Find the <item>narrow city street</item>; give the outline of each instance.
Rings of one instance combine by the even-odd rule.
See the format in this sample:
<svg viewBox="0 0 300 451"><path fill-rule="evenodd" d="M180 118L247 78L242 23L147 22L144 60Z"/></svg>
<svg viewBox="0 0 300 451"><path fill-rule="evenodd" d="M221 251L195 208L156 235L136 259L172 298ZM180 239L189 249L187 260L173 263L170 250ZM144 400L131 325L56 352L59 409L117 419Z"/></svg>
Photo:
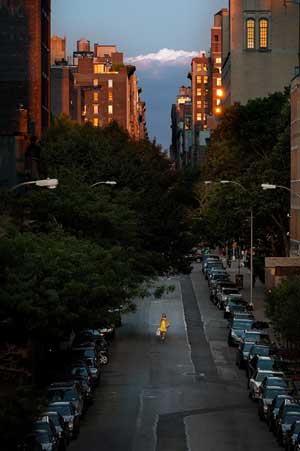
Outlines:
<svg viewBox="0 0 300 451"><path fill-rule="evenodd" d="M161 280L165 284L175 286L175 291L159 300L149 299L142 301L137 307L137 313L124 316L124 324L118 331L116 339L112 345L112 356L110 365L103 370L102 382L95 395L95 401L82 423L80 436L70 447L71 451L214 451L218 450L227 451L268 451L279 449L273 435L268 432L266 425L259 421L256 405L248 398L245 374L234 365L235 350L227 346L227 321L223 319L223 313L217 310L209 301L207 285L197 263L192 275ZM162 312L166 312L171 324L166 342L160 343L155 334Z"/></svg>

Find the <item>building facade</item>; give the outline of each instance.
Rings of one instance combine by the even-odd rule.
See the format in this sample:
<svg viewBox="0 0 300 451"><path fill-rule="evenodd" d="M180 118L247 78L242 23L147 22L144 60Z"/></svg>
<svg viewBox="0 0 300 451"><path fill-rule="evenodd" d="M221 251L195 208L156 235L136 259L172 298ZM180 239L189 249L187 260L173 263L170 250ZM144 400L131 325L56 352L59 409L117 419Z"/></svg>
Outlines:
<svg viewBox="0 0 300 451"><path fill-rule="evenodd" d="M25 169L25 154L31 137L35 140L40 138L44 130L48 128L50 120L50 0L25 0L21 2L16 0L0 0L0 28L1 32L0 49L1 70L0 75L0 111L1 161L4 166L0 168L0 184L13 184L17 179L17 172L24 173Z"/></svg>
<svg viewBox="0 0 300 451"><path fill-rule="evenodd" d="M191 88L189 87L181 86L176 100L176 104L172 105L171 116L172 142L170 148L170 158L175 162L175 166L177 169L192 165L192 107Z"/></svg>
<svg viewBox="0 0 300 451"><path fill-rule="evenodd" d="M112 45L103 45L95 44L93 52L90 51L89 41L80 40L77 44L77 52L74 52L74 56L77 60L78 65L73 72L74 84L74 108L73 119L80 123L91 122L94 126L107 127L111 122L116 121L120 127L128 131L129 135L136 140L145 139L147 134L145 122L145 114L146 110L145 103L141 101L140 96L141 91L138 86L138 81L135 73L136 67L124 64L123 53L118 52L116 46Z"/></svg>
<svg viewBox="0 0 300 451"><path fill-rule="evenodd" d="M66 53L66 37L64 36L63 38L56 35L55 35L51 37L51 65L55 65L54 64L62 61L66 61L67 58Z"/></svg>
<svg viewBox="0 0 300 451"><path fill-rule="evenodd" d="M300 76L296 76L292 81L291 88L291 197L290 202L291 206L290 225L290 257L300 256Z"/></svg>
<svg viewBox="0 0 300 451"><path fill-rule="evenodd" d="M222 81L224 89L224 105L231 105L236 102L246 104L251 98L264 97L276 91L283 91L285 87L289 85L291 80L295 73L295 68L298 64L297 58L298 50L299 22L298 6L292 2L287 2L283 0L229 0L229 31L227 35L229 52L223 65Z"/></svg>

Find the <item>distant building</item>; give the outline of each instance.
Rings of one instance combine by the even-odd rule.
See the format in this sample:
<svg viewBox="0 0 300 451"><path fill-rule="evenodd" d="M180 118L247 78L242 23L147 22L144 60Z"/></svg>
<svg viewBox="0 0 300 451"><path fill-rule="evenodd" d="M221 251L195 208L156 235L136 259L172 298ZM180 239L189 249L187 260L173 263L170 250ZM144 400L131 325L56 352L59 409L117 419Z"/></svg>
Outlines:
<svg viewBox="0 0 300 451"><path fill-rule="evenodd" d="M290 256L300 256L300 200L298 196L300 196L300 76L298 75L292 80L291 91L291 185L290 187L292 191L290 200L291 206L290 231Z"/></svg>
<svg viewBox="0 0 300 451"><path fill-rule="evenodd" d="M183 86L179 89L179 93L176 100L176 104L172 105L171 114L172 142L170 148L170 157L175 163L175 165L178 169L184 167L192 165L192 115L191 88Z"/></svg>
<svg viewBox="0 0 300 451"><path fill-rule="evenodd" d="M74 115L74 83L73 68L65 63L61 62L60 64L57 63L51 66L51 112L54 116L58 116L62 114L66 115L73 119Z"/></svg>
<svg viewBox="0 0 300 451"><path fill-rule="evenodd" d="M73 74L74 80L74 111L73 118L80 123L90 122L95 126L105 127L113 121L116 121L123 129L127 130L132 138L137 140L146 138L145 115L145 105L140 98L140 92L134 66L125 65L123 59L123 53L117 52L116 46L112 45L103 45L95 44L93 52L90 51L90 46L88 41L80 40L77 44L77 50L73 56L77 59L78 65Z"/></svg>
<svg viewBox="0 0 300 451"><path fill-rule="evenodd" d="M66 37L61 38L61 37L55 35L51 37L51 65L64 61L66 61L67 57L66 56Z"/></svg>
<svg viewBox="0 0 300 451"><path fill-rule="evenodd" d="M26 160L26 150L30 142L30 137L37 137L32 140L41 138L43 130L48 129L50 118L50 0L25 0L21 2L16 0L1 0L0 5L0 28L1 32L0 47L0 58L2 70L0 74L0 184L10 185L16 182L19 175L24 174L26 167L29 172L35 172L37 152L32 152L33 144Z"/></svg>
<svg viewBox="0 0 300 451"><path fill-rule="evenodd" d="M251 98L264 97L276 91L282 91L288 86L298 64L297 60L299 31L299 21L298 6L292 2L281 0L229 0L229 33L227 33L228 45L228 53L223 66L224 105L231 105L238 102L245 105Z"/></svg>

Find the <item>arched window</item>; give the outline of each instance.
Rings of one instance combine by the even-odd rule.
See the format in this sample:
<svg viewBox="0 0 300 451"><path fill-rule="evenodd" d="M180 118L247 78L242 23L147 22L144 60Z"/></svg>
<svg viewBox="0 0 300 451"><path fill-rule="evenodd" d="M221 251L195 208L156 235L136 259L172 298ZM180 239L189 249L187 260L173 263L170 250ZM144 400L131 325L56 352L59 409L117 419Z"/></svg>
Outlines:
<svg viewBox="0 0 300 451"><path fill-rule="evenodd" d="M253 19L247 19L246 24L246 48L249 49L254 49L255 47L255 20Z"/></svg>
<svg viewBox="0 0 300 451"><path fill-rule="evenodd" d="M259 24L259 48L262 49L267 49L268 47L268 31L269 25L268 20L264 18L265 19L260 19Z"/></svg>

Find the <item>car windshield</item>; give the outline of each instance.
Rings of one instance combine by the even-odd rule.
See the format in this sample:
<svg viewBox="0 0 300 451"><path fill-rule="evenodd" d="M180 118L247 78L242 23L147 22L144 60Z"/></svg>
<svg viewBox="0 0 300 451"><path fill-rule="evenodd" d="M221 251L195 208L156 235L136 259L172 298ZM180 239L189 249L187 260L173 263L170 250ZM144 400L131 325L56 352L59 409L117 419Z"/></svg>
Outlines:
<svg viewBox="0 0 300 451"><path fill-rule="evenodd" d="M276 395L283 392L284 390L284 388L282 387L266 387L263 394L263 398L269 399L273 399Z"/></svg>
<svg viewBox="0 0 300 451"><path fill-rule="evenodd" d="M59 426L60 424L58 415L54 414L51 414L50 412L49 417L50 417L52 421L55 426Z"/></svg>
<svg viewBox="0 0 300 451"><path fill-rule="evenodd" d="M252 355L269 356L270 352L270 348L269 347L261 346L253 346L250 352L251 356Z"/></svg>
<svg viewBox="0 0 300 451"><path fill-rule="evenodd" d="M236 302L230 301L228 304L228 306L230 310L234 310L237 311L235 310L241 311L245 309L244 305Z"/></svg>
<svg viewBox="0 0 300 451"><path fill-rule="evenodd" d="M252 322L251 320L234 320L232 326L233 329L241 329L246 330L250 328L251 328Z"/></svg>
<svg viewBox="0 0 300 451"><path fill-rule="evenodd" d="M72 411L71 405L67 404L61 404L59 405L53 405L49 406L52 407L50 408L58 412L63 416L67 416L72 415L73 412Z"/></svg>
<svg viewBox="0 0 300 451"><path fill-rule="evenodd" d="M49 390L49 397L52 402L59 401L70 401L78 399L78 395L74 389L64 389L66 390L58 389L52 389L54 390Z"/></svg>
<svg viewBox="0 0 300 451"><path fill-rule="evenodd" d="M36 431L36 437L38 441L40 444L45 443L49 443L49 437L48 433L44 430L38 430L40 431Z"/></svg>
<svg viewBox="0 0 300 451"><path fill-rule="evenodd" d="M252 343L246 343L248 342L244 343L243 348L243 352L247 352L251 349L252 345Z"/></svg>
<svg viewBox="0 0 300 451"><path fill-rule="evenodd" d="M256 341L260 339L261 335L259 332L247 332L245 336L247 340L248 337L250 339L248 340Z"/></svg>
<svg viewBox="0 0 300 451"><path fill-rule="evenodd" d="M262 370L272 370L273 366L273 361L268 359L269 360L259 360L257 363L257 368L261 369Z"/></svg>
<svg viewBox="0 0 300 451"><path fill-rule="evenodd" d="M300 420L300 413L288 413L285 415L284 422L286 424L291 424L298 420Z"/></svg>
<svg viewBox="0 0 300 451"><path fill-rule="evenodd" d="M88 372L86 368L82 367L76 367L72 369L71 374L77 376L86 376L86 377L88 376Z"/></svg>

